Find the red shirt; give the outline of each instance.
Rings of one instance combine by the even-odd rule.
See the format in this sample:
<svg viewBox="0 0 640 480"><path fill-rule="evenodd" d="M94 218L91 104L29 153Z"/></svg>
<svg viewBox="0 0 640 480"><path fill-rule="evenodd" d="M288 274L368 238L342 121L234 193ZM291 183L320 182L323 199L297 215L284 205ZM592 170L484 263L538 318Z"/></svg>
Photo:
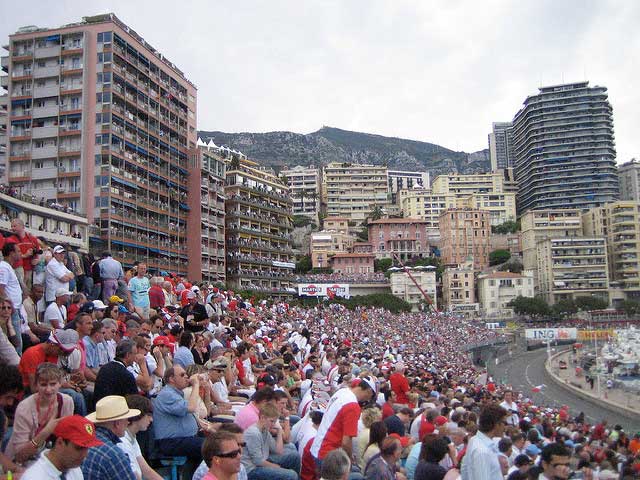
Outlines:
<svg viewBox="0 0 640 480"><path fill-rule="evenodd" d="M342 442L344 436L353 437L357 436L358 430L358 423L361 413L361 409L354 393L347 387L336 392L331 399L318 429L317 434L311 447L311 452L314 457L322 460L330 451L341 448Z"/></svg>
<svg viewBox="0 0 640 480"><path fill-rule="evenodd" d="M409 383L407 379L404 374L398 373L393 373L389 378L391 388L396 394L396 399L397 403L402 404L408 404L409 402L407 395L410 389Z"/></svg>
<svg viewBox="0 0 640 480"><path fill-rule="evenodd" d="M164 307L165 301L165 297L163 289L159 285L155 285L149 288L149 292L150 308L160 308Z"/></svg>
<svg viewBox="0 0 640 480"><path fill-rule="evenodd" d="M317 480L316 469L316 463L312 454L311 453L311 445L313 444L314 438L311 438L304 447L302 457L300 477L300 480Z"/></svg>
<svg viewBox="0 0 640 480"><path fill-rule="evenodd" d="M29 348L23 353L18 368L23 378L23 384L25 387L29 387L29 375L31 374L35 375L37 366L45 362L49 362L57 365L58 361L58 356L54 355L50 356L46 356L44 349L45 344L41 343L41 344L36 345Z"/></svg>
<svg viewBox="0 0 640 480"><path fill-rule="evenodd" d="M13 235L5 240L8 243L17 243L23 256L29 249L35 250L39 249L39 242L37 238L25 232L25 236L21 239L16 235ZM24 271L31 271L33 267L31 263L33 256L18 260L14 266L14 268L23 267Z"/></svg>
<svg viewBox="0 0 640 480"><path fill-rule="evenodd" d="M384 419L395 414L394 410L390 402L386 402L383 404L382 411L382 418Z"/></svg>
<svg viewBox="0 0 640 480"><path fill-rule="evenodd" d="M237 359L235 364L238 372L238 380L242 383L245 379L246 376L244 367L242 361L242 360Z"/></svg>

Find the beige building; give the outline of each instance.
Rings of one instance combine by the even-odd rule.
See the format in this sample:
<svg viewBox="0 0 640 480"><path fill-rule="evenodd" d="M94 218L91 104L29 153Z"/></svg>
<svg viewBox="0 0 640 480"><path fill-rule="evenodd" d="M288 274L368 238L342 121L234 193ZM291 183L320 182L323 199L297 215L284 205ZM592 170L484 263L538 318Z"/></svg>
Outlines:
<svg viewBox="0 0 640 480"><path fill-rule="evenodd" d="M442 194L453 193L458 198L465 198L475 193L515 193L517 190L517 185L513 178L511 169L504 169L495 171L490 173L470 174L455 174L453 173L436 177L431 186L432 193Z"/></svg>
<svg viewBox="0 0 640 480"><path fill-rule="evenodd" d="M466 198L458 199L457 203L457 207L462 208L472 208L485 210L489 211L490 225L495 226L500 225L508 221L516 221L516 206L515 193L511 192L505 193L475 193Z"/></svg>
<svg viewBox="0 0 640 480"><path fill-rule="evenodd" d="M356 238L344 232L329 230L325 230L311 234L310 245L310 252L312 260L312 268L328 268L330 264L330 258L337 253L344 253L350 251Z"/></svg>
<svg viewBox="0 0 640 480"><path fill-rule="evenodd" d="M521 232L505 234L492 234L490 240L490 251L499 250L508 250L512 255L522 255L522 249Z"/></svg>
<svg viewBox="0 0 640 480"><path fill-rule="evenodd" d="M524 270L534 270L534 284L536 288L536 294L538 291L538 277L537 270L538 266L537 251L537 242L550 238L573 237L577 237L582 236L582 230L581 211L577 209L553 209L549 210L530 210L524 213L521 218L521 234L523 261Z"/></svg>
<svg viewBox="0 0 640 480"><path fill-rule="evenodd" d="M488 317L509 317L513 315L513 310L507 305L518 296L529 297L534 297L534 293L533 272L524 270L522 274L507 272L494 272L479 275L477 280L479 300L483 314Z"/></svg>
<svg viewBox="0 0 640 480"><path fill-rule="evenodd" d="M622 200L640 202L640 162L634 159L618 166L618 171L620 190L620 199Z"/></svg>
<svg viewBox="0 0 640 480"><path fill-rule="evenodd" d="M584 296L594 296L609 302L608 288L609 288L606 239L597 237L566 237L546 239L537 243L538 275L538 293L550 304L554 304L563 299L574 299Z"/></svg>
<svg viewBox="0 0 640 480"><path fill-rule="evenodd" d="M439 225L441 245L441 257L444 265L457 265L465 262L467 258L472 257L475 270L480 270L487 267L489 263L490 234L489 211L474 209L455 209L445 210L439 217Z"/></svg>
<svg viewBox="0 0 640 480"><path fill-rule="evenodd" d="M345 233L348 233L349 229L349 219L345 217L326 217L323 221L323 229L328 230Z"/></svg>
<svg viewBox="0 0 640 480"><path fill-rule="evenodd" d="M339 216L348 218L350 229L352 233L360 229L363 223L375 207L386 209L389 205L388 182L387 167L375 165L362 165L333 162L323 168L323 187L325 198L327 216Z"/></svg>
<svg viewBox="0 0 640 480"><path fill-rule="evenodd" d="M609 279L618 285L627 299L639 300L640 296L640 203L632 201L619 201L592 209L582 215L584 236L602 236L607 238L607 253L609 268Z"/></svg>
<svg viewBox="0 0 640 480"><path fill-rule="evenodd" d="M417 309L418 305L426 301L422 293L406 272L395 272L390 275L391 288L392 294L404 300ZM436 278L435 269L411 269L411 275L431 301L434 309L437 309L436 286Z"/></svg>
<svg viewBox="0 0 640 480"><path fill-rule="evenodd" d="M434 194L428 189L404 189L398 192L398 200L400 209L404 217L409 218L419 218L426 221L426 228L431 236L439 236L439 217L442 212L447 209L456 207L456 198L454 194Z"/></svg>
<svg viewBox="0 0 640 480"><path fill-rule="evenodd" d="M443 291L443 305L449 310L453 310L456 305L471 305L476 303L475 294L475 272L473 266L473 262L469 261L453 268L447 268L443 273L442 279Z"/></svg>
<svg viewBox="0 0 640 480"><path fill-rule="evenodd" d="M285 178L286 182L290 189L291 195L293 202L293 215L302 215L310 217L317 222L321 204L321 184L320 169L312 167L297 166L280 172L280 176Z"/></svg>
<svg viewBox="0 0 640 480"><path fill-rule="evenodd" d="M7 111L8 95L0 95L0 182L6 183L6 175L7 160L6 156L7 150L7 130L8 120ZM0 76L0 82L2 87L6 86L8 79L6 76Z"/></svg>

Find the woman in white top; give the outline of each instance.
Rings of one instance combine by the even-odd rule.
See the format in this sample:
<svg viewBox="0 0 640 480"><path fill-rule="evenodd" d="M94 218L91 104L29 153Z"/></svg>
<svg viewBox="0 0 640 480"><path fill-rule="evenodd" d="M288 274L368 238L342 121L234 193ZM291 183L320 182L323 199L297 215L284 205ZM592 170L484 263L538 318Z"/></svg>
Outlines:
<svg viewBox="0 0 640 480"><path fill-rule="evenodd" d="M147 430L152 422L152 404L149 399L140 395L136 394L126 396L127 405L131 409L137 409L141 411L140 415L129 419L129 424L124 436L121 438L121 442L117 444L129 457L131 467L138 480L161 480L164 478L153 470L148 464L143 456L139 445L136 438L138 432Z"/></svg>

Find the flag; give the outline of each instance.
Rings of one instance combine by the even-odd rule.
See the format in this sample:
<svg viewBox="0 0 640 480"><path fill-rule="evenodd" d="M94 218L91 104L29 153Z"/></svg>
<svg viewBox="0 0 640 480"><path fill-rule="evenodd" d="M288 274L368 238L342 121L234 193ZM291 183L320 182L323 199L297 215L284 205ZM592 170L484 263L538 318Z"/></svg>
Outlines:
<svg viewBox="0 0 640 480"><path fill-rule="evenodd" d="M540 384L542 385L532 387L532 391L533 393L537 393L541 392L541 391L545 386L544 384Z"/></svg>

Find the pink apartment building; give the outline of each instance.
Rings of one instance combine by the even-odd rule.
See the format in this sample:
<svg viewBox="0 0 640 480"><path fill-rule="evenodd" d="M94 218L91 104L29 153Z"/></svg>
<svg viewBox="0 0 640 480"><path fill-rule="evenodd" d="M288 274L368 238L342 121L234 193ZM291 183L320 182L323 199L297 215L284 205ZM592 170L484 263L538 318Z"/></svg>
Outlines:
<svg viewBox="0 0 640 480"><path fill-rule="evenodd" d="M411 218L387 218L371 221L368 225L368 239L373 251L377 258L390 258L394 252L403 260L407 260L414 257L429 257L429 246L427 232L427 221L421 219Z"/></svg>

